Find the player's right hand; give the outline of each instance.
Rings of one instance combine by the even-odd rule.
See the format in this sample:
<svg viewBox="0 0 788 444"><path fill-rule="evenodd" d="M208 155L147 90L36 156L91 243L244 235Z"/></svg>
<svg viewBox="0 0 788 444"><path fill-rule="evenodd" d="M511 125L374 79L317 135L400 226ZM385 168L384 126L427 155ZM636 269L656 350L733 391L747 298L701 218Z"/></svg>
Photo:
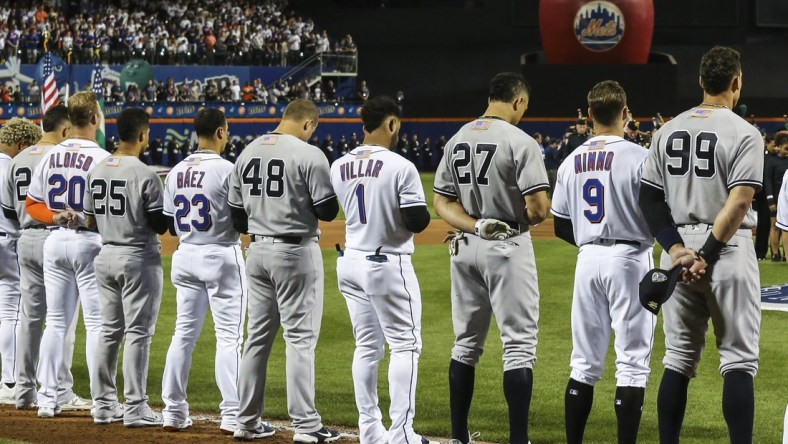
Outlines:
<svg viewBox="0 0 788 444"><path fill-rule="evenodd" d="M488 240L504 240L508 238L513 234L513 230L507 224L496 219L479 219L476 223L475 228L476 234L483 239Z"/></svg>
<svg viewBox="0 0 788 444"><path fill-rule="evenodd" d="M58 225L63 226L70 228L75 228L78 224L78 216L75 212L70 210L66 210L55 214L53 217L53 221Z"/></svg>
<svg viewBox="0 0 788 444"><path fill-rule="evenodd" d="M681 275L681 281L686 284L692 284L701 279L706 272L707 263L701 258L695 250L684 247L677 247L670 250L671 264L670 270L678 266L683 268Z"/></svg>

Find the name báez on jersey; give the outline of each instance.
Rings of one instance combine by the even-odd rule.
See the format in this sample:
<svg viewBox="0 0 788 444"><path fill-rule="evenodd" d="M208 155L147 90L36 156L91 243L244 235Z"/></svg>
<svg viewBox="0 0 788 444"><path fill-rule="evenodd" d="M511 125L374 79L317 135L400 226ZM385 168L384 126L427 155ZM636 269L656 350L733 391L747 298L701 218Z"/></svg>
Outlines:
<svg viewBox="0 0 788 444"><path fill-rule="evenodd" d="M61 153L57 152L49 157L49 168L69 168L80 169L86 172L90 170L94 161L93 157L87 154L76 152L69 152Z"/></svg>
<svg viewBox="0 0 788 444"><path fill-rule="evenodd" d="M370 159L364 159L340 164L340 176L342 181L344 181L361 177L369 177L378 178L384 163L380 160Z"/></svg>
<svg viewBox="0 0 788 444"><path fill-rule="evenodd" d="M185 171L177 173L176 182L178 188L203 188L203 180L205 175L205 171L194 171L190 168Z"/></svg>
<svg viewBox="0 0 788 444"><path fill-rule="evenodd" d="M574 158L574 165L575 173L577 174L590 171L611 171L614 156L614 152L602 151L598 152L587 152L576 154Z"/></svg>

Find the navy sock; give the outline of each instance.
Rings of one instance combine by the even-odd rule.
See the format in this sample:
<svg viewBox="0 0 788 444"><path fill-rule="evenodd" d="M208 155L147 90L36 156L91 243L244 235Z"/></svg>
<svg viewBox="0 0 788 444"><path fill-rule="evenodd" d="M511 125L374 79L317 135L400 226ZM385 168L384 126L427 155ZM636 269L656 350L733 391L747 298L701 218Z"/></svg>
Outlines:
<svg viewBox="0 0 788 444"><path fill-rule="evenodd" d="M657 402L659 435L661 444L679 443L679 438L685 412L687 400L688 385L690 380L687 376L673 370L665 369L659 389Z"/></svg>
<svg viewBox="0 0 788 444"><path fill-rule="evenodd" d="M748 373L740 371L728 371L724 377L723 393L722 400L724 417L727 422L731 444L748 444L752 443L754 412L754 398L753 377Z"/></svg>
<svg viewBox="0 0 788 444"><path fill-rule="evenodd" d="M474 390L475 372L475 368L469 365L453 360L451 360L449 371L450 403L452 430L452 438L460 440L463 444L467 444L469 439L468 426L468 417Z"/></svg>
<svg viewBox="0 0 788 444"><path fill-rule="evenodd" d="M584 431L588 417L592 408L594 392L594 386L582 383L576 380L570 378L566 388L565 397L565 425L567 444L579 444L583 442Z"/></svg>
<svg viewBox="0 0 788 444"><path fill-rule="evenodd" d="M526 368L520 368L504 372L503 381L504 393L507 401L509 412L510 444L528 444L528 420L533 381L533 374L532 369Z"/></svg>
<svg viewBox="0 0 788 444"><path fill-rule="evenodd" d="M614 406L617 418L618 430L618 444L636 444L639 426L641 420L645 389L640 387L620 386L616 388L615 402Z"/></svg>

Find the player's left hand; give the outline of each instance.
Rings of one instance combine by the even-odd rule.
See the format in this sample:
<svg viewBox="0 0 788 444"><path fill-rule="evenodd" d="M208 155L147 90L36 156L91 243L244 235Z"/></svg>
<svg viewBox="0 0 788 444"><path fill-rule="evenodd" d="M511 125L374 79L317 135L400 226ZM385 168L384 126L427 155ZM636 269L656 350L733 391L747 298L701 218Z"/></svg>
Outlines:
<svg viewBox="0 0 788 444"><path fill-rule="evenodd" d="M479 219L476 223L475 228L476 234L483 239L488 240L504 240L508 238L513 234L513 230L505 223L496 219Z"/></svg>
<svg viewBox="0 0 788 444"><path fill-rule="evenodd" d="M673 249L670 253L672 266L669 268L672 269L678 266L683 268L681 275L681 281L686 284L692 284L701 279L706 272L706 263L693 249L681 247Z"/></svg>

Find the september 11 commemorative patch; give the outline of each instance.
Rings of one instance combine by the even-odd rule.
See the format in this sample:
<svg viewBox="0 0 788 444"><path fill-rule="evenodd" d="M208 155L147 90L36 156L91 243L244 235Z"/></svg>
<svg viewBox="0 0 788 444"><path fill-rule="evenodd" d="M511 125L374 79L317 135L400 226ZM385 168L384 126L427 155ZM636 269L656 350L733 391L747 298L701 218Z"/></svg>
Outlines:
<svg viewBox="0 0 788 444"><path fill-rule="evenodd" d="M765 287L761 288L761 305L763 310L771 310L788 312L788 284Z"/></svg>

